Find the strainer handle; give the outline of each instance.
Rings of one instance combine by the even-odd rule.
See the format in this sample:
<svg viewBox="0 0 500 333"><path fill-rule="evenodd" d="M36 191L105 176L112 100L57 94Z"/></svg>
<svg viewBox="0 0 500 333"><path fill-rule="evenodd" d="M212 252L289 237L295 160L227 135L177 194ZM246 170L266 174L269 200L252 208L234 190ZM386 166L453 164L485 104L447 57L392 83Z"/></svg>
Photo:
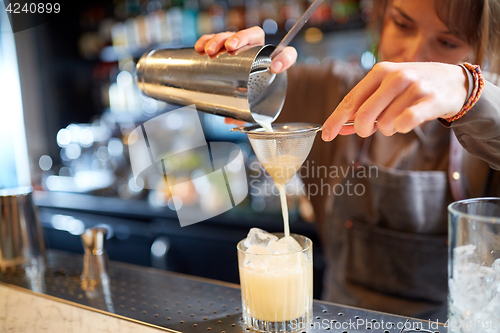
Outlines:
<svg viewBox="0 0 500 333"><path fill-rule="evenodd" d="M239 127L234 127L229 130L232 132L233 132L237 131L243 133L244 133L243 128L246 126L237 126Z"/></svg>
<svg viewBox="0 0 500 333"><path fill-rule="evenodd" d="M343 126L350 126L354 125L354 121L350 120L343 124ZM323 130L323 126L321 126L321 127L317 129L317 133L318 132Z"/></svg>
<svg viewBox="0 0 500 333"><path fill-rule="evenodd" d="M271 60L284 49L289 44L304 25L313 14L320 5L322 4L323 0L315 0L301 17L294 25L289 31L286 35L281 41L270 56Z"/></svg>
<svg viewBox="0 0 500 333"><path fill-rule="evenodd" d="M354 120L351 120L347 121L347 122L342 125L344 126L353 126L354 124ZM377 123L377 120L375 120L374 123Z"/></svg>
<svg viewBox="0 0 500 333"><path fill-rule="evenodd" d="M236 131L244 133L246 132L245 129L246 126L237 126L239 127L234 127L229 130L232 131ZM343 126L350 126L354 125L354 121L352 120L350 120L343 124ZM323 125L316 130L316 132L322 131L323 127Z"/></svg>
<svg viewBox="0 0 500 333"><path fill-rule="evenodd" d="M354 125L354 121L352 120L350 120L346 122L342 125L345 126L352 126ZM317 130L320 131L324 128L323 127L324 126L320 126L322 127ZM375 120L375 123L377 123L377 120Z"/></svg>

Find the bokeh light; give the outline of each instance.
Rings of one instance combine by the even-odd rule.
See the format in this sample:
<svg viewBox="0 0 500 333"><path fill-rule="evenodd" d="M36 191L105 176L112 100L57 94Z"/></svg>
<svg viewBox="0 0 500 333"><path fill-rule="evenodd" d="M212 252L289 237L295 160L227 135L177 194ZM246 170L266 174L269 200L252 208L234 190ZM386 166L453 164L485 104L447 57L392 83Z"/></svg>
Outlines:
<svg viewBox="0 0 500 333"><path fill-rule="evenodd" d="M39 160L39 167L44 171L46 171L50 170L53 164L52 158L50 156L46 155L42 155Z"/></svg>

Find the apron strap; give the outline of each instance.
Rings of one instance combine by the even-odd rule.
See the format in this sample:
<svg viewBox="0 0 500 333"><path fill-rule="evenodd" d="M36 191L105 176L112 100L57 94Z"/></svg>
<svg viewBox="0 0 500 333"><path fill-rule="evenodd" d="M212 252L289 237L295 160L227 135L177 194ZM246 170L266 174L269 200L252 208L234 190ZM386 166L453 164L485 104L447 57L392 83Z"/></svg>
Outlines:
<svg viewBox="0 0 500 333"><path fill-rule="evenodd" d="M457 201L465 199L465 193L463 184L462 179L462 171L463 155L464 149L459 142L452 129L450 132L450 151L449 156L448 177L451 189L452 195L454 200Z"/></svg>

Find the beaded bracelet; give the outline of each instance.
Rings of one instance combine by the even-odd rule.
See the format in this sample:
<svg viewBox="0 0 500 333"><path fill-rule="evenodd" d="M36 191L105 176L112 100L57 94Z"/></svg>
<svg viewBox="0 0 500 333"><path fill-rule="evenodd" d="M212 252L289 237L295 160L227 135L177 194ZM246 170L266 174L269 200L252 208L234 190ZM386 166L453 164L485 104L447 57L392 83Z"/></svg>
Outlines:
<svg viewBox="0 0 500 333"><path fill-rule="evenodd" d="M472 75L474 80L473 84L473 88L472 92L467 100L464 104L460 111L454 116L449 118L445 118L444 120L450 123L460 118L466 114L476 104L480 97L482 93L484 85L484 79L479 66L477 65L473 65L469 63L463 63L463 65Z"/></svg>

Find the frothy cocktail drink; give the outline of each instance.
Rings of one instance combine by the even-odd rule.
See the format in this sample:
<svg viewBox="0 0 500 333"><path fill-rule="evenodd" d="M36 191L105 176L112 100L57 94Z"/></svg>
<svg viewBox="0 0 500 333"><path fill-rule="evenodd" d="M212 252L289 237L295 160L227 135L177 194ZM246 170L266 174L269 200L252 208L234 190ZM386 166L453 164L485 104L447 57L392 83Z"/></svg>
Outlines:
<svg viewBox="0 0 500 333"><path fill-rule="evenodd" d="M238 255L244 319L247 325L261 331L292 331L304 328L306 323L310 320L312 313L313 274L312 269L312 242L306 237L295 235L281 238L256 228L252 228L246 239L238 244Z"/></svg>

